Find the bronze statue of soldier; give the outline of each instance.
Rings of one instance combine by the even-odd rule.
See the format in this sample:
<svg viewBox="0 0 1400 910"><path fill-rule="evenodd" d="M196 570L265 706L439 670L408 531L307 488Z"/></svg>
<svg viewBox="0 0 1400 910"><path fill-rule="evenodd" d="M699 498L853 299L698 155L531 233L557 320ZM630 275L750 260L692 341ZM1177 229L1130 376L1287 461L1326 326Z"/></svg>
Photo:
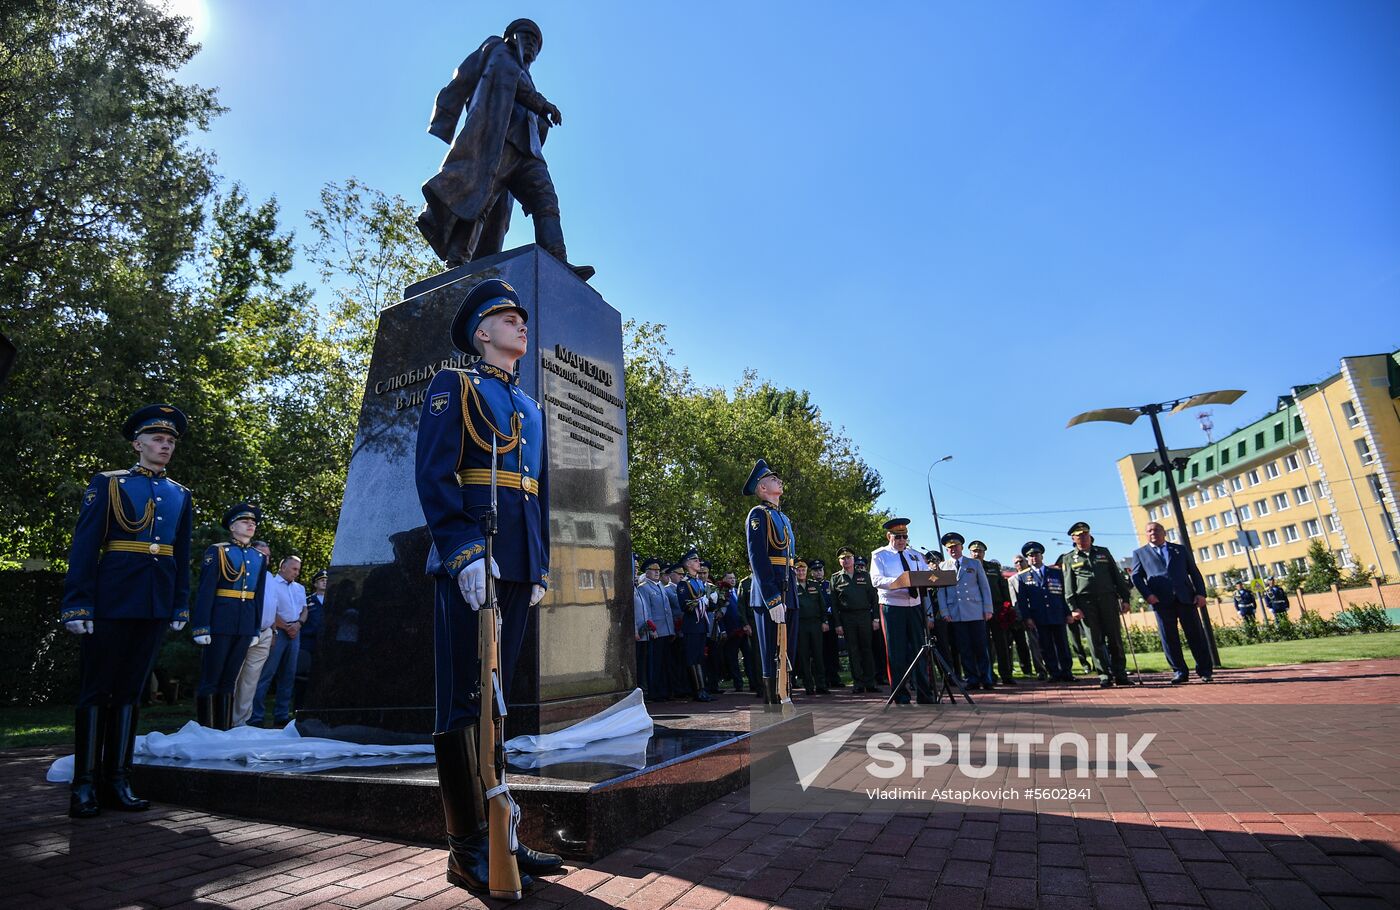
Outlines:
<svg viewBox="0 0 1400 910"><path fill-rule="evenodd" d="M457 68L450 83L438 93L429 132L451 145L439 171L422 188L426 203L417 225L435 252L450 268L500 251L509 225L513 198L519 200L525 213L533 219L536 244L568 265L557 195L541 149L550 126L563 123L559 109L536 90L528 69L542 48L542 32L530 19L517 19L507 27L503 37L491 36ZM596 271L590 266L569 266L583 281L591 278ZM453 134L464 109L466 113L461 130Z"/></svg>

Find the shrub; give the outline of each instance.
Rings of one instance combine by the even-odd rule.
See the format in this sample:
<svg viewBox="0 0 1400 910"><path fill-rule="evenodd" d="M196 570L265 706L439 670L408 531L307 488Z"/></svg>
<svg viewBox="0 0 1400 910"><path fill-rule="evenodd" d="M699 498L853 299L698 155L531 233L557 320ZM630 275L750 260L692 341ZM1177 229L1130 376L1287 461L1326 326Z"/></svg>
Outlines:
<svg viewBox="0 0 1400 910"><path fill-rule="evenodd" d="M1336 623L1342 630L1350 632L1368 633L1390 631L1394 626L1385 608L1375 603L1367 603L1357 606L1352 606L1340 611L1336 618Z"/></svg>

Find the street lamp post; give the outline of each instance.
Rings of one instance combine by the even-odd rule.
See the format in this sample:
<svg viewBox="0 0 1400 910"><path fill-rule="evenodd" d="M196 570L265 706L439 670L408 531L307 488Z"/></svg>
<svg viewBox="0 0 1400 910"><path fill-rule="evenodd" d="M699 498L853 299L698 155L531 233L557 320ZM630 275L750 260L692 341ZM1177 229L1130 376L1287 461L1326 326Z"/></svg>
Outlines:
<svg viewBox="0 0 1400 910"><path fill-rule="evenodd" d="M926 474L926 480L932 515L935 525L935 532L939 541L938 545L941 550L942 544L942 537L938 514L931 486L931 473L933 468L942 463L950 460L954 457L950 454L939 459L932 464Z"/></svg>
<svg viewBox="0 0 1400 910"><path fill-rule="evenodd" d="M1081 413L1069 421L1067 428L1089 422L1114 422L1130 425L1143 415L1149 416L1153 431L1158 460L1165 477L1180 536L1188 556L1194 560L1194 553L1174 476L1176 467L1171 461L1163 436L1158 415L1165 411L1174 413L1211 404L1231 404L1246 393L1242 390L1218 390L1173 400L1132 407L1100 409ZM1219 655L1212 622L1207 608L1200 611L1213 659L1219 666Z"/></svg>

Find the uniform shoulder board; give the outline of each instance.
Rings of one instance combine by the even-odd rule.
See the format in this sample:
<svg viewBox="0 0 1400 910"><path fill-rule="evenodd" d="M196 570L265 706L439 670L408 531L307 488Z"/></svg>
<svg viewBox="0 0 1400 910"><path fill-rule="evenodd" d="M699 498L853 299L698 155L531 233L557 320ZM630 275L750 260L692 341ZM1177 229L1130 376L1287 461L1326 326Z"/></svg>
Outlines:
<svg viewBox="0 0 1400 910"><path fill-rule="evenodd" d="M232 545L228 542L219 542L212 545L215 548L227 548Z"/></svg>
<svg viewBox="0 0 1400 910"><path fill-rule="evenodd" d="M179 489L187 493L190 492L188 487L186 487L182 484L177 481L172 480L167 477L166 479L174 486Z"/></svg>
<svg viewBox="0 0 1400 910"><path fill-rule="evenodd" d="M123 469L119 469L101 472L99 476L108 477L118 477L130 475L130 469Z"/></svg>

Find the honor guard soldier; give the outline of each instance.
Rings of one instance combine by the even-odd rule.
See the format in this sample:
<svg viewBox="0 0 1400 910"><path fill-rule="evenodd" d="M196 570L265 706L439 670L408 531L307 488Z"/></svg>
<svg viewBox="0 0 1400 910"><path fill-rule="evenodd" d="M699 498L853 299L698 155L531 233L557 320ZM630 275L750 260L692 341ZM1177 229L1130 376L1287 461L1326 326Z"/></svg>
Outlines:
<svg viewBox="0 0 1400 910"><path fill-rule="evenodd" d="M1115 685L1132 686L1133 682L1127 675L1120 614L1128 611L1131 587L1108 549L1092 544L1091 527L1081 520L1071 526L1068 533L1075 546L1060 557L1058 564L1064 576L1066 600L1076 619L1082 619L1088 629L1091 651L1101 687Z"/></svg>
<svg viewBox="0 0 1400 910"><path fill-rule="evenodd" d="M1249 630L1253 630L1257 623L1257 603L1254 593L1249 589L1244 581L1237 581L1233 594L1233 602L1244 626Z"/></svg>
<svg viewBox="0 0 1400 910"><path fill-rule="evenodd" d="M1074 683L1073 666L1066 626L1070 618L1070 611L1064 596L1064 577L1059 567L1044 565L1044 546L1035 540L1023 544L1021 551L1029 566L1016 576L1016 607L1031 633L1037 636L1048 676L1053 680Z"/></svg>
<svg viewBox="0 0 1400 910"><path fill-rule="evenodd" d="M1288 595L1276 578L1270 578L1269 584L1264 593L1264 600L1273 613L1276 621L1281 617L1287 617L1289 606Z"/></svg>
<svg viewBox="0 0 1400 910"><path fill-rule="evenodd" d="M75 819L96 816L102 806L127 811L147 810L149 802L132 794L130 776L140 696L151 670L166 627L181 630L189 618L189 553L192 527L192 499L189 490L167 477L166 468L187 424L186 416L174 406L159 404L140 408L125 423L122 430L139 457L132 467L94 475L84 494L69 554L60 618L69 632L80 636L80 687L75 718L75 759L69 813Z"/></svg>
<svg viewBox="0 0 1400 910"><path fill-rule="evenodd" d="M807 694L829 694L823 650L823 634L829 627L829 611L822 583L815 578L811 567L817 560L809 562L799 559L795 564L795 575L797 583L797 597L800 634L798 639L796 653L796 675L801 675Z"/></svg>
<svg viewBox="0 0 1400 910"><path fill-rule="evenodd" d="M705 647L709 627L708 620L708 606L718 599L716 595L706 591L705 582L698 576L702 561L697 551L691 548L679 561L686 575L677 583L677 594L682 613L681 626L685 662L694 699L701 702L708 702L713 699L706 690L703 675Z"/></svg>
<svg viewBox="0 0 1400 910"><path fill-rule="evenodd" d="M844 637L850 662L853 685L852 694L880 692L876 684L873 645L873 634L878 627L878 593L863 565L857 566L853 549L844 545L837 553L841 570L832 577L833 609L836 635Z"/></svg>
<svg viewBox="0 0 1400 910"><path fill-rule="evenodd" d="M191 631L195 644L201 646L201 671L196 696L197 721L203 726L221 730L231 730L235 685L248 648L259 639L259 626L268 574L266 559L250 545L260 518L260 509L247 503L239 503L226 511L222 523L232 539L209 547L203 556L199 586L195 598Z"/></svg>
<svg viewBox="0 0 1400 910"><path fill-rule="evenodd" d="M794 642L799 625L797 618L795 567L795 534L791 521L779 508L784 489L782 479L763 459L758 459L742 490L745 496L757 496L760 501L747 515L745 526L748 555L752 576L749 602L752 608L764 689L764 704L779 704L777 681L778 625L787 624L789 648Z"/></svg>
<svg viewBox="0 0 1400 910"><path fill-rule="evenodd" d="M932 622L927 616L924 589L913 587L896 587L896 583L904 573L912 571L928 571L929 567L922 554L908 546L908 518L893 518L885 523L888 545L872 552L870 563L872 582L878 590L888 654L889 673L892 684L899 687L894 695L895 704L906 705L910 703L909 692L900 682L924 641L925 635ZM912 676L918 703L933 703L927 668L924 661L918 661Z"/></svg>
<svg viewBox="0 0 1400 910"><path fill-rule="evenodd" d="M488 891L488 800L481 787L477 740L481 711L478 611L485 603L487 570L499 581L495 584L500 631L500 693L506 706L531 607L543 598L549 578L549 504L545 426L543 408L519 388L515 365L527 350L527 315L515 290L503 280L487 278L470 290L452 322L451 339L457 350L483 358L466 369L443 369L434 376L426 393L417 436L416 487L433 541L425 570L436 579L435 610L436 720L433 738L449 843L448 882L471 890ZM521 843L513 850L523 885L533 876L560 870L560 856L535 852ZM493 448L496 453L498 530L493 543L493 566L485 563L486 540L480 519L492 504L491 475Z"/></svg>

